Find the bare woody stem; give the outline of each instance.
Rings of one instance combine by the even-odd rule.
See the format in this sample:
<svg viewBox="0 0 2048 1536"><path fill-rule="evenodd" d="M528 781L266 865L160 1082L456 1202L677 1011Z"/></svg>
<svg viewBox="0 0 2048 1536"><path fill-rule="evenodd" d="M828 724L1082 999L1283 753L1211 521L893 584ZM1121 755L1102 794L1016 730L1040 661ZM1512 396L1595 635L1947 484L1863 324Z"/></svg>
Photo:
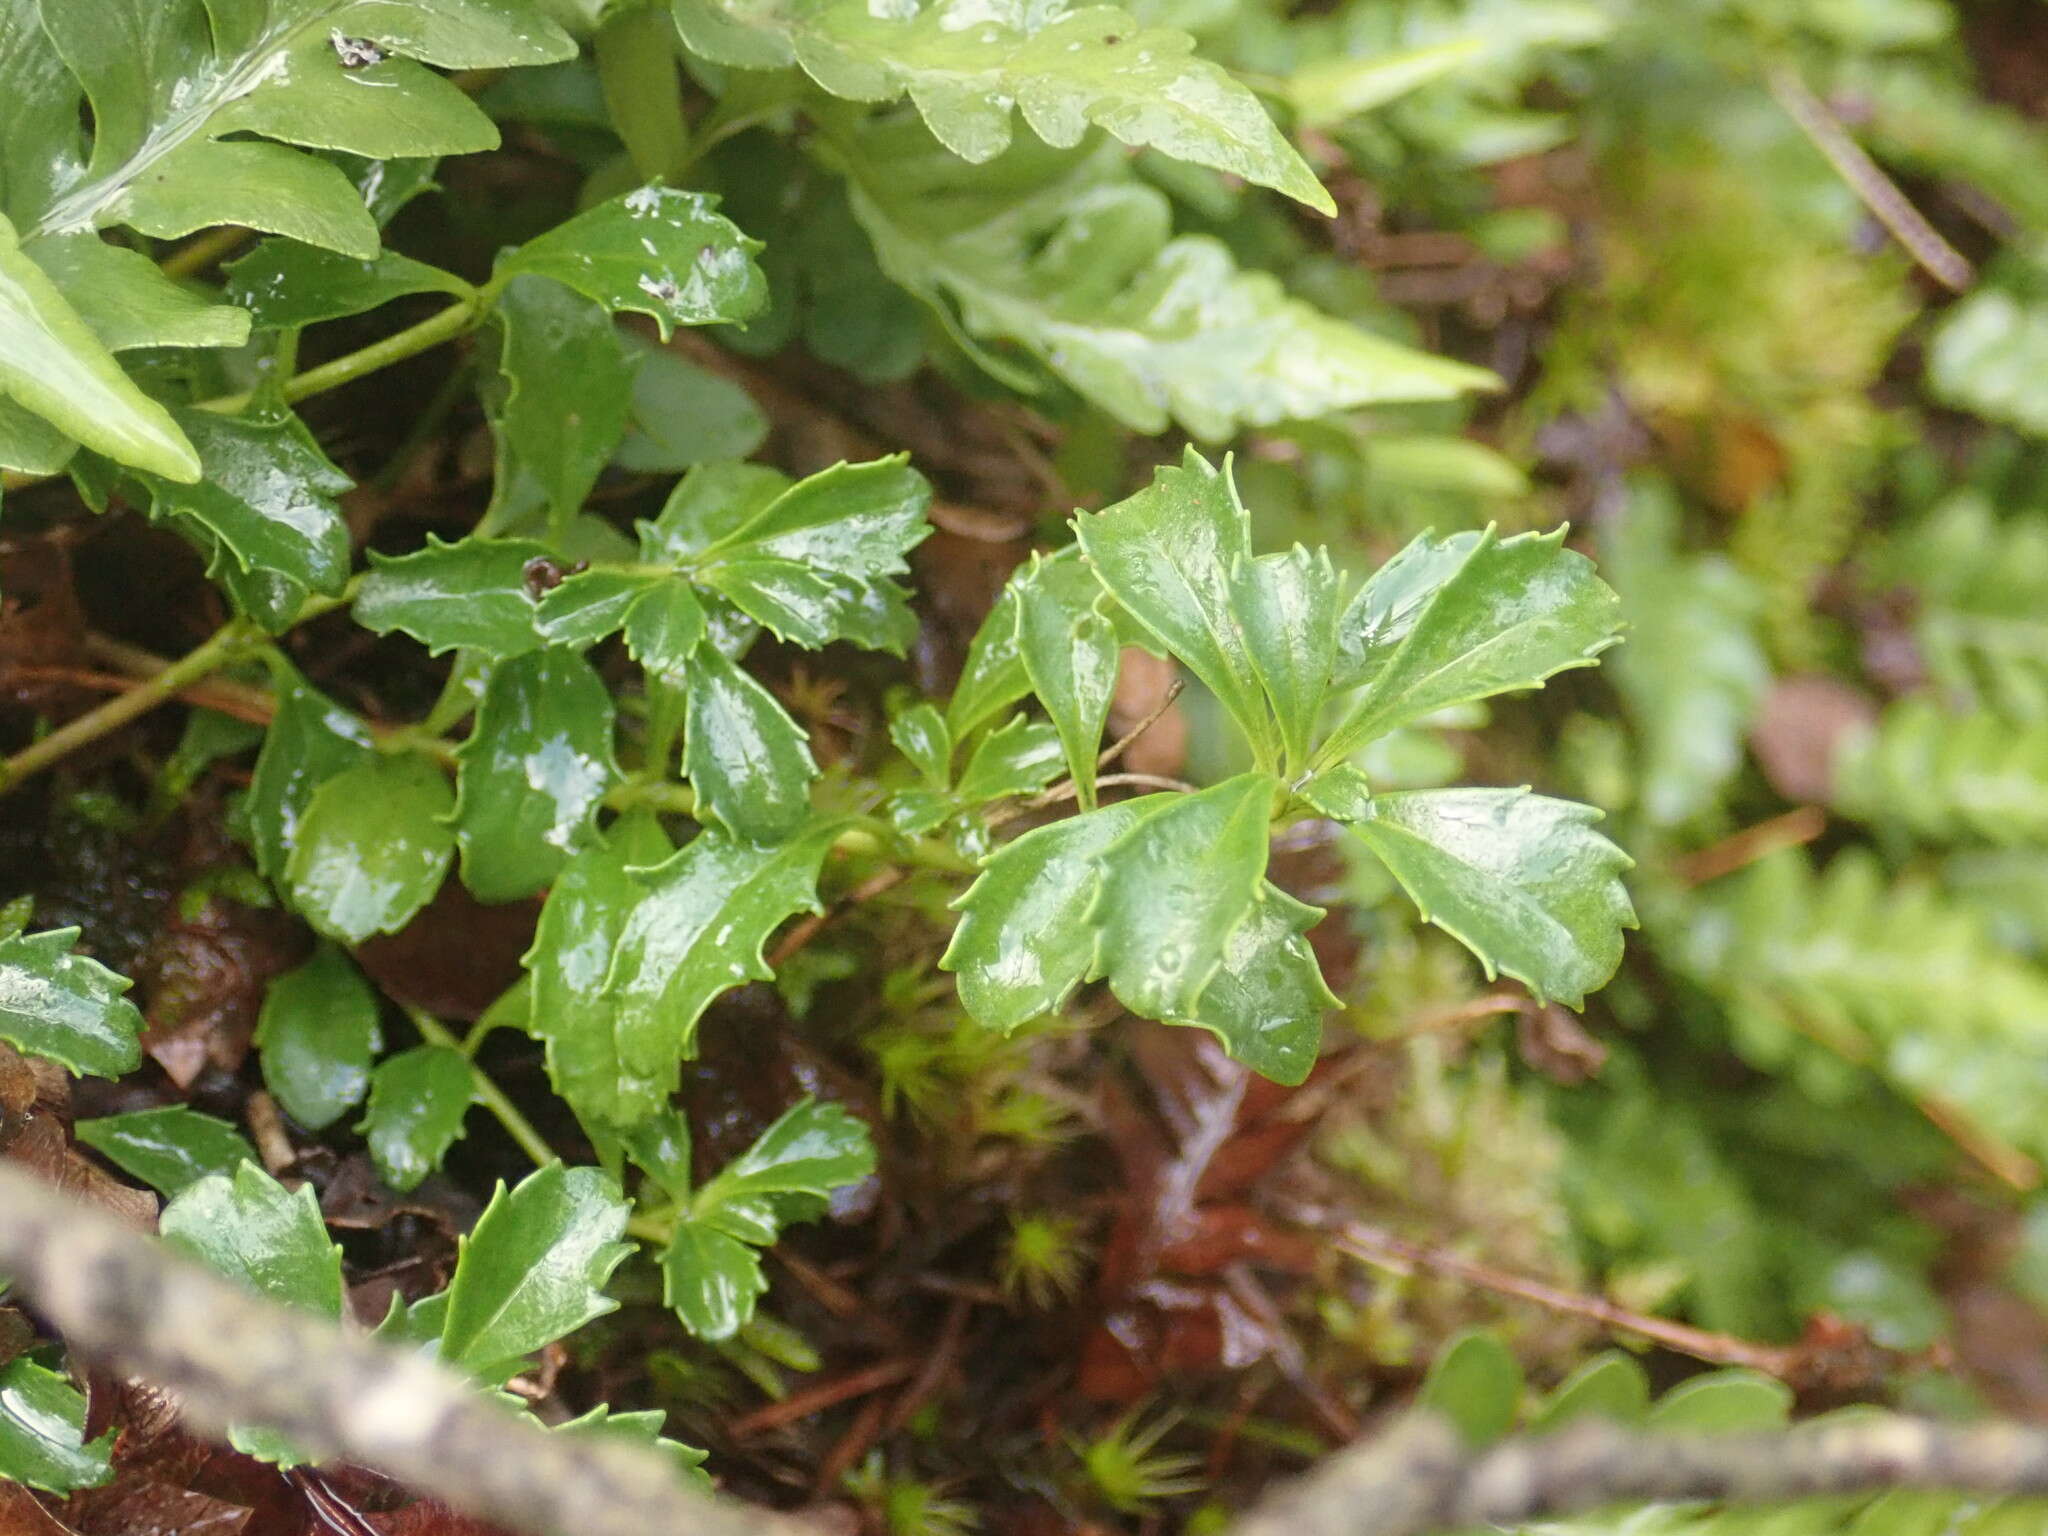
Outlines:
<svg viewBox="0 0 2048 1536"><path fill-rule="evenodd" d="M1518 1438L1475 1452L1446 1420L1418 1413L1371 1441L1339 1453L1309 1475L1258 1505L1230 1529L1229 1536L1425 1536L1434 1532L1506 1527L1619 1503L1705 1501L1748 1504L1909 1488L2003 1495L2048 1494L2048 1430L1999 1423L1954 1425L1888 1417L1860 1418L1769 1433L1658 1435L1630 1431L1598 1419L1582 1419L1554 1436Z"/></svg>
<svg viewBox="0 0 2048 1536"><path fill-rule="evenodd" d="M381 1470L420 1492L530 1536L786 1536L795 1528L773 1514L696 1494L680 1484L668 1459L650 1449L598 1436L556 1436L488 1401L473 1383L415 1353L244 1291L95 1208L46 1186L17 1163L0 1163L0 1272L6 1273L78 1353L172 1389L195 1427L218 1435L231 1421L268 1425L316 1457L342 1456Z"/></svg>

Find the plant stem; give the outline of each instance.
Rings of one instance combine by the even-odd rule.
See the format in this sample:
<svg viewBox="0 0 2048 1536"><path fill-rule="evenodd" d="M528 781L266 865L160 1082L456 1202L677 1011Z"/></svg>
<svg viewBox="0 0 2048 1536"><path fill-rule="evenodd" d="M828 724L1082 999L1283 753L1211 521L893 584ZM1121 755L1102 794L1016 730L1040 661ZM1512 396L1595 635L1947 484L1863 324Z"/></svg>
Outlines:
<svg viewBox="0 0 2048 1536"><path fill-rule="evenodd" d="M460 300L417 324L298 374L282 383L284 399L294 402L348 384L461 335L476 326L486 309L481 297ZM246 391L201 402L199 408L226 414L238 412L250 402L254 392Z"/></svg>
<svg viewBox="0 0 2048 1536"><path fill-rule="evenodd" d="M0 794L7 793L72 752L120 728L174 698L182 690L227 664L243 646L255 639L255 630L246 620L234 620L221 627L213 636L148 679L49 733L0 763Z"/></svg>
<svg viewBox="0 0 2048 1536"><path fill-rule="evenodd" d="M558 1155L480 1065L470 1061L476 1101L489 1110L511 1138L538 1167L560 1160ZM424 1010L408 1005L400 1005L426 1042L464 1053L464 1042L438 1020Z"/></svg>
<svg viewBox="0 0 2048 1536"><path fill-rule="evenodd" d="M253 238L253 231L241 226L226 224L203 232L163 258L157 265L168 278L179 279L195 276L232 254Z"/></svg>

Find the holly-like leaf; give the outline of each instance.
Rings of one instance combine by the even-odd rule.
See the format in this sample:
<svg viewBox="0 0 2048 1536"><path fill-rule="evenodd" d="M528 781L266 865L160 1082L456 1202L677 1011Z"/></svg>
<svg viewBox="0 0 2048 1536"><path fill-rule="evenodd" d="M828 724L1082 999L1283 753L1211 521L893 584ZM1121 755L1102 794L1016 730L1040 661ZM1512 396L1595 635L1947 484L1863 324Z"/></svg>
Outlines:
<svg viewBox="0 0 2048 1536"><path fill-rule="evenodd" d="M1095 124L1122 141L1268 185L1324 213L1335 212L1329 196L1250 91L1219 67L1196 57L1186 32L1142 24L1126 11L1105 5L986 8L958 0L933 0L882 13L856 0L798 0L771 10L743 7L734 0L673 0L677 26L693 51L720 63L754 70L799 65L829 93L862 101L887 101L908 93L934 135L953 153L978 164L996 157L1010 144L1013 112L1021 107L1027 125L1050 145L1073 146Z"/></svg>
<svg viewBox="0 0 2048 1536"><path fill-rule="evenodd" d="M1622 959L1622 930L1636 925L1633 910L1620 878L1633 861L1591 828L1601 814L1590 807L1531 794L1525 789L1445 789L1382 794L1341 808L1351 826L1418 905L1424 918L1447 931L1479 957L1489 976L1503 972L1524 982L1538 998L1581 1007L1586 993L1606 983Z"/></svg>
<svg viewBox="0 0 2048 1536"><path fill-rule="evenodd" d="M380 1063L371 1075L368 1108L358 1127L366 1136L373 1163L384 1183L399 1191L410 1191L439 1167L449 1148L463 1134L463 1123L474 1096L474 1070L458 1050L430 1043L395 1055Z"/></svg>
<svg viewBox="0 0 2048 1536"><path fill-rule="evenodd" d="M1057 734L1083 811L1095 807L1096 761L1118 675L1120 650L1113 624L1096 607L1103 593L1091 570L1072 562L1047 562L1035 556L1029 569L1015 584L1017 612L1017 649L1034 692L1045 705Z"/></svg>
<svg viewBox="0 0 2048 1536"><path fill-rule="evenodd" d="M92 1442L85 1441L86 1398L65 1377L37 1364L25 1355L16 1357L0 1370L0 1478L59 1495L103 1485L112 1478L111 1454L117 1431L112 1427Z"/></svg>
<svg viewBox="0 0 2048 1536"><path fill-rule="evenodd" d="M1362 692L1322 749L1323 761L1333 761L1397 727L1443 708L1515 690L1534 688L1559 671L1589 665L1619 637L1620 600L1595 574L1590 560L1562 546L1565 529L1499 540L1491 528L1438 541L1425 534L1373 576L1347 609L1339 626L1338 687L1362 683Z"/></svg>
<svg viewBox="0 0 2048 1536"><path fill-rule="evenodd" d="M1270 273L1242 269L1226 245L1206 235L1173 236L1171 206L1114 145L1099 143L1062 152L1022 143L987 168L966 167L909 121L873 120L835 144L849 178L850 202L886 275L931 306L984 370L1013 388L1035 393L1049 374L1134 431L1159 434L1176 422L1202 441L1226 442L1245 428L1311 419L1373 403L1451 399L1499 384L1492 374L1408 347L1340 320L1289 294Z"/></svg>
<svg viewBox="0 0 2048 1536"><path fill-rule="evenodd" d="M320 932L353 945L376 933L398 931L438 890L454 852L453 792L439 765L414 754L374 755L322 782L308 800L284 874L294 905Z"/></svg>
<svg viewBox="0 0 2048 1536"><path fill-rule="evenodd" d="M791 835L810 814L809 783L819 772L806 745L806 735L766 688L711 647L700 647L687 679L687 714L684 769L697 795L698 813L743 839L769 844Z"/></svg>
<svg viewBox="0 0 2048 1536"><path fill-rule="evenodd" d="M633 362L609 313L599 304L555 282L534 276L517 276L505 286L494 309L502 337L498 358L501 384L487 395L498 450L491 513L495 526L524 527L531 516L540 515L557 534L567 527L614 453L627 427L631 396Z"/></svg>
<svg viewBox="0 0 2048 1536"><path fill-rule="evenodd" d="M543 644L536 618L537 599L524 576L530 562L548 559L548 546L529 540L470 537L451 544L429 535L426 547L398 558L371 553L371 568L362 581L352 610L356 621L379 635L399 630L424 643L435 656L454 648L470 649L498 659L524 655Z"/></svg>
<svg viewBox="0 0 2048 1536"><path fill-rule="evenodd" d="M1220 968L1228 941L1249 918L1263 891L1276 780L1264 773L1245 773L1198 793L1174 798L1137 821L1099 855L1101 875L1093 912L1099 936L1095 967L1121 1001L1144 1018L1193 1018L1207 984Z"/></svg>
<svg viewBox="0 0 2048 1536"><path fill-rule="evenodd" d="M381 1045L376 996L364 978L341 953L324 945L305 964L273 981L267 991L256 1033L265 1085L294 1119L311 1130L323 1129L361 1102L369 1086L370 1068Z"/></svg>
<svg viewBox="0 0 2048 1536"><path fill-rule="evenodd" d="M674 851L651 817L625 817L604 840L571 857L551 886L525 962L533 986L529 1030L545 1043L547 1068L554 1087L585 1122L627 1127L657 1114L665 1103L671 1056L664 1043L628 1040L621 1026L646 1022L638 1013L628 1020L605 990L615 951L628 919L646 894L646 886L628 870L662 863Z"/></svg>
<svg viewBox="0 0 2048 1536"><path fill-rule="evenodd" d="M1241 562L1232 572L1233 605L1249 645L1253 665L1279 725L1281 738L1289 763L1306 764L1335 662L1341 584L1325 550L1312 553L1298 544L1291 550Z"/></svg>
<svg viewBox="0 0 2048 1536"><path fill-rule="evenodd" d="M501 1184L474 1230L461 1242L440 1342L441 1359L486 1376L504 1363L539 1349L617 1306L600 1288L631 1245L620 1241L630 1209L613 1180L599 1169L550 1163L509 1191Z"/></svg>
<svg viewBox="0 0 2048 1536"><path fill-rule="evenodd" d="M142 1017L125 995L131 983L90 958L72 952L81 930L74 927L29 934L16 932L0 940L0 1037L23 1051L60 1063L74 1074L116 1078L140 1065Z"/></svg>
<svg viewBox="0 0 2048 1536"><path fill-rule="evenodd" d="M530 241L499 263L499 278L535 273L561 283L611 312L632 311L652 317L664 342L676 326L745 321L766 303L766 281L752 256L761 247L715 211L715 197L652 184L612 199L570 219Z"/></svg>
<svg viewBox="0 0 2048 1536"><path fill-rule="evenodd" d="M614 1414L606 1404L599 1404L583 1414L553 1427L554 1433L616 1437L655 1449L667 1456L677 1476L688 1486L706 1495L713 1493L713 1484L700 1465L707 1459L707 1452L666 1437L660 1433L666 1422L667 1413L659 1408Z"/></svg>
<svg viewBox="0 0 2048 1536"><path fill-rule="evenodd" d="M900 456L861 464L842 463L799 482L704 550L695 575L780 637L815 650L837 640L900 654L916 631L904 591L890 578L907 570L905 554L930 531L923 517L930 500L930 486Z"/></svg>
<svg viewBox="0 0 2048 1536"><path fill-rule="evenodd" d="M656 517L636 524L644 559L651 564L682 565L690 563L695 556L753 521L790 489L792 480L768 466L745 463L717 462L694 467L676 484Z"/></svg>
<svg viewBox="0 0 2048 1536"><path fill-rule="evenodd" d="M597 809L617 775L613 754L614 709L611 694L590 664L572 650L551 647L499 663L488 679L471 734L459 750L455 831L464 884L484 902L503 902L527 896L545 886L572 852L593 834Z"/></svg>
<svg viewBox="0 0 2048 1536"><path fill-rule="evenodd" d="M1075 517L1080 545L1104 586L1139 624L1157 638L1217 696L1260 752L1270 757L1278 742L1265 701L1251 639L1233 600L1232 570L1250 560L1249 519L1226 469L1218 472L1190 448L1181 467L1159 469L1150 486L1101 513Z"/></svg>
<svg viewBox="0 0 2048 1536"><path fill-rule="evenodd" d="M1033 793L1045 787L1058 772L1063 760L1059 734L1051 725L1017 716L980 740L961 774L954 795L964 805L978 805L1009 796Z"/></svg>
<svg viewBox="0 0 2048 1536"><path fill-rule="evenodd" d="M231 1174L243 1161L257 1162L256 1150L231 1123L180 1104L76 1121L73 1130L77 1140L99 1152L121 1170L171 1198L199 1180L217 1174Z"/></svg>
<svg viewBox="0 0 2048 1536"><path fill-rule="evenodd" d="M229 555L243 572L280 576L307 590L338 593L349 575L351 541L335 498L354 483L328 460L296 416L230 417L193 408L173 413L199 455L205 478L193 485L142 472L138 475L150 494L152 517L177 525L189 520L204 529L214 548Z"/></svg>
<svg viewBox="0 0 2048 1536"><path fill-rule="evenodd" d="M0 394L62 433L124 465L187 484L200 480L199 455L167 410L141 392L57 286L21 248L14 226L0 215L0 337Z"/></svg>
<svg viewBox="0 0 2048 1536"><path fill-rule="evenodd" d="M570 575L541 598L535 619L539 634L550 644L579 648L590 646L621 628L634 603L657 587L672 584L657 571L644 570L591 570Z"/></svg>
<svg viewBox="0 0 2048 1536"><path fill-rule="evenodd" d="M958 994L967 1011L982 1024L1007 1032L1058 1008L1095 966L1097 933L1091 914L1100 878L1098 855L1169 800L1156 794L1034 828L990 855L973 885L953 904L963 915L939 964L958 975Z"/></svg>
<svg viewBox="0 0 2048 1536"><path fill-rule="evenodd" d="M274 885L283 886L288 859L299 842L300 823L315 791L328 779L373 757L370 734L362 720L313 689L296 669L273 651L268 657L277 709L267 730L242 807L241 821L259 872Z"/></svg>
<svg viewBox="0 0 2048 1536"><path fill-rule="evenodd" d="M918 701L892 714L889 727L891 739L933 790L943 791L950 786L953 738L944 718L929 702Z"/></svg>
<svg viewBox="0 0 2048 1536"><path fill-rule="evenodd" d="M618 939L604 989L610 1002L622 1081L645 1084L663 1097L675 1090L679 1062L693 1052L697 1020L714 997L748 980L768 980L772 973L761 952L766 939L789 915L818 909L816 884L822 861L840 829L836 822L818 822L778 848L757 847L708 831L642 877L645 892L629 914Z"/></svg>
<svg viewBox="0 0 2048 1536"><path fill-rule="evenodd" d="M226 294L263 330L302 326L366 312L398 298L425 293L437 293L474 300L475 288L454 274L387 249L366 260L288 239L269 239L226 268Z"/></svg>
<svg viewBox="0 0 2048 1536"><path fill-rule="evenodd" d="M947 706L946 719L955 741L962 742L975 730L997 716L1032 690L1017 644L1017 575L1012 575L971 642L960 680Z"/></svg>
<svg viewBox="0 0 2048 1536"><path fill-rule="evenodd" d="M1224 942L1220 966L1204 987L1195 1008L1164 1022L1201 1027L1214 1033L1230 1056L1276 1083L1295 1084L1304 1080L1316 1060L1323 1014L1340 1004L1324 980L1318 960L1304 935L1325 914L1266 882L1249 915Z"/></svg>
<svg viewBox="0 0 2048 1536"><path fill-rule="evenodd" d="M739 1239L701 1222L682 1220L661 1255L664 1302L675 1310L686 1329L696 1337L714 1341L732 1338L753 1315L758 1299L768 1288L758 1249Z"/></svg>

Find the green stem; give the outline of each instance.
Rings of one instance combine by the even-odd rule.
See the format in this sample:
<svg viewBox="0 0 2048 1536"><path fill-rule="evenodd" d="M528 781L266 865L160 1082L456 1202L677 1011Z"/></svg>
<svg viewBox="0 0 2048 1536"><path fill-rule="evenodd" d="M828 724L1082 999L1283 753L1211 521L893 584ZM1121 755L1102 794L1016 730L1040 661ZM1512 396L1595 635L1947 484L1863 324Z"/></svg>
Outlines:
<svg viewBox="0 0 2048 1536"><path fill-rule="evenodd" d="M470 1061L475 1099L492 1113L509 1136L538 1167L560 1160L557 1155L517 1107L480 1066ZM426 1042L464 1053L464 1042L426 1011L409 1005L401 1006Z"/></svg>
<svg viewBox="0 0 2048 1536"><path fill-rule="evenodd" d="M162 259L158 264L165 275L174 279L193 277L234 253L254 237L253 232L241 226L227 225L204 231Z"/></svg>
<svg viewBox="0 0 2048 1536"><path fill-rule="evenodd" d="M247 620L234 620L218 629L213 636L156 675L56 729L0 763L0 794L5 794L74 751L117 730L175 697L179 692L229 663L257 634Z"/></svg>
<svg viewBox="0 0 2048 1536"><path fill-rule="evenodd" d="M625 1229L627 1235L654 1246L666 1247L673 1239L677 1223L676 1214L672 1208L653 1212L637 1212L628 1219Z"/></svg>
<svg viewBox="0 0 2048 1536"><path fill-rule="evenodd" d="M297 401L350 383L468 332L481 320L487 306L482 294L475 298L461 300L410 327L285 380L281 390L286 401ZM233 415L247 406L254 393L246 391L201 402L199 408Z"/></svg>

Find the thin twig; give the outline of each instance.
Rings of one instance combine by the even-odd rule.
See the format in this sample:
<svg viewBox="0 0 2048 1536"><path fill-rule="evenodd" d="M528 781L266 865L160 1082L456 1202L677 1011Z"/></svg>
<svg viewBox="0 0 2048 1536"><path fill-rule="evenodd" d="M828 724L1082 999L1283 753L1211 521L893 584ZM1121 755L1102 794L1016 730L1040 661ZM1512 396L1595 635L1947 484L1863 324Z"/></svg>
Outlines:
<svg viewBox="0 0 2048 1536"><path fill-rule="evenodd" d="M893 867L877 873L823 912L808 915L790 928L772 951L769 960L771 967L778 970L788 959L807 945L826 927L854 908L882 894L907 879L911 871L901 867Z"/></svg>
<svg viewBox="0 0 2048 1536"><path fill-rule="evenodd" d="M1775 99L1871 212L1925 271L1951 291L1962 292L1975 280L1972 264L1940 235L1790 66L1781 64L1768 70L1767 82Z"/></svg>
<svg viewBox="0 0 2048 1536"><path fill-rule="evenodd" d="M1185 689L1185 679L1176 678L1170 684L1159 701L1148 714L1098 756L1097 768L1105 767L1115 760L1164 716Z"/></svg>
<svg viewBox="0 0 2048 1536"><path fill-rule="evenodd" d="M915 1374L919 1363L910 1357L887 1360L799 1392L779 1402L770 1403L730 1422L726 1429L733 1440L743 1440L824 1411L839 1404L876 1392L905 1380Z"/></svg>
<svg viewBox="0 0 2048 1536"><path fill-rule="evenodd" d="M985 825L988 830L994 831L1024 816L1077 797L1079 787L1069 778L987 820ZM1097 787L1137 787L1182 793L1193 793L1197 787L1180 779L1144 773L1123 773L1101 776L1096 780Z"/></svg>
<svg viewBox="0 0 2048 1536"><path fill-rule="evenodd" d="M1798 846L1815 841L1826 829L1826 813L1819 807L1806 804L1739 831L1721 841L1677 860L1673 872L1687 887L1700 885L1740 870L1783 848Z"/></svg>

